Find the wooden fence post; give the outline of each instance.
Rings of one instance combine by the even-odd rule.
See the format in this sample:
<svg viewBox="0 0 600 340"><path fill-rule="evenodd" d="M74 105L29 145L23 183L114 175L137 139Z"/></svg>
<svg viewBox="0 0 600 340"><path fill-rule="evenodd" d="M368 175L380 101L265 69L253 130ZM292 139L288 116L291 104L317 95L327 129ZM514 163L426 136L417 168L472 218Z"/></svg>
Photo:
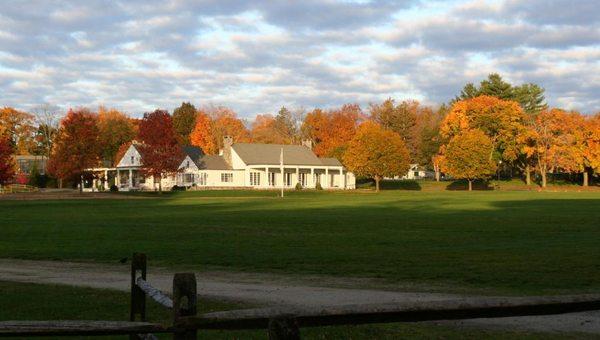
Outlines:
<svg viewBox="0 0 600 340"><path fill-rule="evenodd" d="M140 315L140 321L146 321L146 302L145 293L137 286L136 281L138 277L142 277L142 279L146 279L147 264L146 259L146 255L141 253L134 253L131 264L131 296L130 317L130 321L136 321L136 315Z"/></svg>
<svg viewBox="0 0 600 340"><path fill-rule="evenodd" d="M268 332L269 340L300 340L300 333L298 324L296 319L292 317L283 317L281 318L273 318L269 320L268 328Z"/></svg>
<svg viewBox="0 0 600 340"><path fill-rule="evenodd" d="M173 324L176 325L179 318L186 316L195 316L197 313L197 294L196 279L194 273L178 273L174 275L173 282ZM197 338L197 330L189 330L177 331L173 333L173 339L180 340L188 340Z"/></svg>

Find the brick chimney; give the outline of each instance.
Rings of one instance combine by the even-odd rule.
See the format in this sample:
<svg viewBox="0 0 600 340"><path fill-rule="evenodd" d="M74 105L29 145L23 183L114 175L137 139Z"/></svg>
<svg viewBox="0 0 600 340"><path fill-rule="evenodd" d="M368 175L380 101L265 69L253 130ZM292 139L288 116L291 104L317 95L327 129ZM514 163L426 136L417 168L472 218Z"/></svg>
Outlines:
<svg viewBox="0 0 600 340"><path fill-rule="evenodd" d="M223 141L223 146L222 155L226 163L232 166L232 159L231 150L233 143L233 137L231 136L224 136Z"/></svg>
<svg viewBox="0 0 600 340"><path fill-rule="evenodd" d="M313 145L312 140L308 139L303 139L302 142L302 146L304 146L311 150L312 150Z"/></svg>

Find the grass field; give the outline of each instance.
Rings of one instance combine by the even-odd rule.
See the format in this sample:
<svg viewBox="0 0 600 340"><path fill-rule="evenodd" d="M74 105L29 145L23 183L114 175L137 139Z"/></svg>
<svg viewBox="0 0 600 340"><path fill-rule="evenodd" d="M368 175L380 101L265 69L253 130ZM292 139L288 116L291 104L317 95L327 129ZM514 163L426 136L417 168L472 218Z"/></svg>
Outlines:
<svg viewBox="0 0 600 340"><path fill-rule="evenodd" d="M162 195L140 194L140 199L0 201L0 257L11 258L116 262L134 251L146 252L154 265L203 270L270 272L299 275L306 274L378 278L390 283L423 289L451 291L457 289L490 293L531 294L584 292L600 290L600 192L583 192L489 191L474 192L389 190L376 194L369 192L290 192L285 199L278 199L273 191L211 191L175 193Z"/></svg>
<svg viewBox="0 0 600 340"><path fill-rule="evenodd" d="M59 319L80 320L128 320L129 294L122 292L84 288L75 288L63 286L0 282L0 320L55 320ZM583 334L546 334L511 331L490 331L486 330L458 328L430 323L431 324L398 324L333 327L305 328L301 330L303 339L396 339L400 338L445 339L584 339L594 337ZM266 339L266 331L200 331L199 339ZM148 321L170 324L171 316L169 311L148 300ZM242 308L242 305L203 299L199 306L199 312L206 312ZM101 338L104 339L129 339L126 335ZM171 339L171 335L163 335L159 338Z"/></svg>

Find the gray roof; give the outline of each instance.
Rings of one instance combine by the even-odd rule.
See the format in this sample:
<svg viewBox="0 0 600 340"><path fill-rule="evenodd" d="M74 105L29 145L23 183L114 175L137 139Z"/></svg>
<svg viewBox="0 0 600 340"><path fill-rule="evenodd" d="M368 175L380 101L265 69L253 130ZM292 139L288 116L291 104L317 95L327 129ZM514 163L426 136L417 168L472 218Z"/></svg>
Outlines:
<svg viewBox="0 0 600 340"><path fill-rule="evenodd" d="M318 157L307 147L299 145L262 144L236 143L232 147L244 162L248 165L256 165L260 164L271 165L279 165L281 150L283 147L284 159L284 165L309 165L320 166L324 165Z"/></svg>
<svg viewBox="0 0 600 340"><path fill-rule="evenodd" d="M342 163L336 158L320 158L321 161L323 165L330 166L342 166Z"/></svg>
<svg viewBox="0 0 600 340"><path fill-rule="evenodd" d="M203 155L199 160L195 162L199 169L204 170L230 170L233 168L228 164L227 164L223 157L218 155Z"/></svg>
<svg viewBox="0 0 600 340"><path fill-rule="evenodd" d="M203 156L204 154L203 150L199 147L190 145L183 146L183 149L184 154L188 156L195 162Z"/></svg>

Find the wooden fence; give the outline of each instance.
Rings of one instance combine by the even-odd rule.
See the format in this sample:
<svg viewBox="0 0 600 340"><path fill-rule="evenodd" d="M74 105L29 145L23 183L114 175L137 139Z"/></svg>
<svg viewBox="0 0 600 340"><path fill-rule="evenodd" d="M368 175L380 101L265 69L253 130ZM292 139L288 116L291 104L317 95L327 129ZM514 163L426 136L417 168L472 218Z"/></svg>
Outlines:
<svg viewBox="0 0 600 340"><path fill-rule="evenodd" d="M59 336L130 335L130 339L155 339L153 334L164 333L172 333L174 339L196 339L198 330L228 330L261 329L267 330L269 339L300 339L300 328L322 326L379 323L430 321L560 314L596 310L600 310L600 295L591 295L507 298L459 299L435 302L428 302L410 306L402 304L354 305L317 308L269 308L249 309L197 314L197 301L196 280L194 274L188 273L175 274L173 280L173 298L168 296L152 286L146 279L146 256L142 254L134 254L131 267L131 300L129 321L12 321L0 322L0 336L8 337L39 336ZM172 310L172 324L167 326L159 324L146 322L146 300L148 296L164 307Z"/></svg>
<svg viewBox="0 0 600 340"><path fill-rule="evenodd" d="M0 194L18 193L27 192L35 192L39 191L39 188L33 186L22 184L9 184L4 186L0 186Z"/></svg>

